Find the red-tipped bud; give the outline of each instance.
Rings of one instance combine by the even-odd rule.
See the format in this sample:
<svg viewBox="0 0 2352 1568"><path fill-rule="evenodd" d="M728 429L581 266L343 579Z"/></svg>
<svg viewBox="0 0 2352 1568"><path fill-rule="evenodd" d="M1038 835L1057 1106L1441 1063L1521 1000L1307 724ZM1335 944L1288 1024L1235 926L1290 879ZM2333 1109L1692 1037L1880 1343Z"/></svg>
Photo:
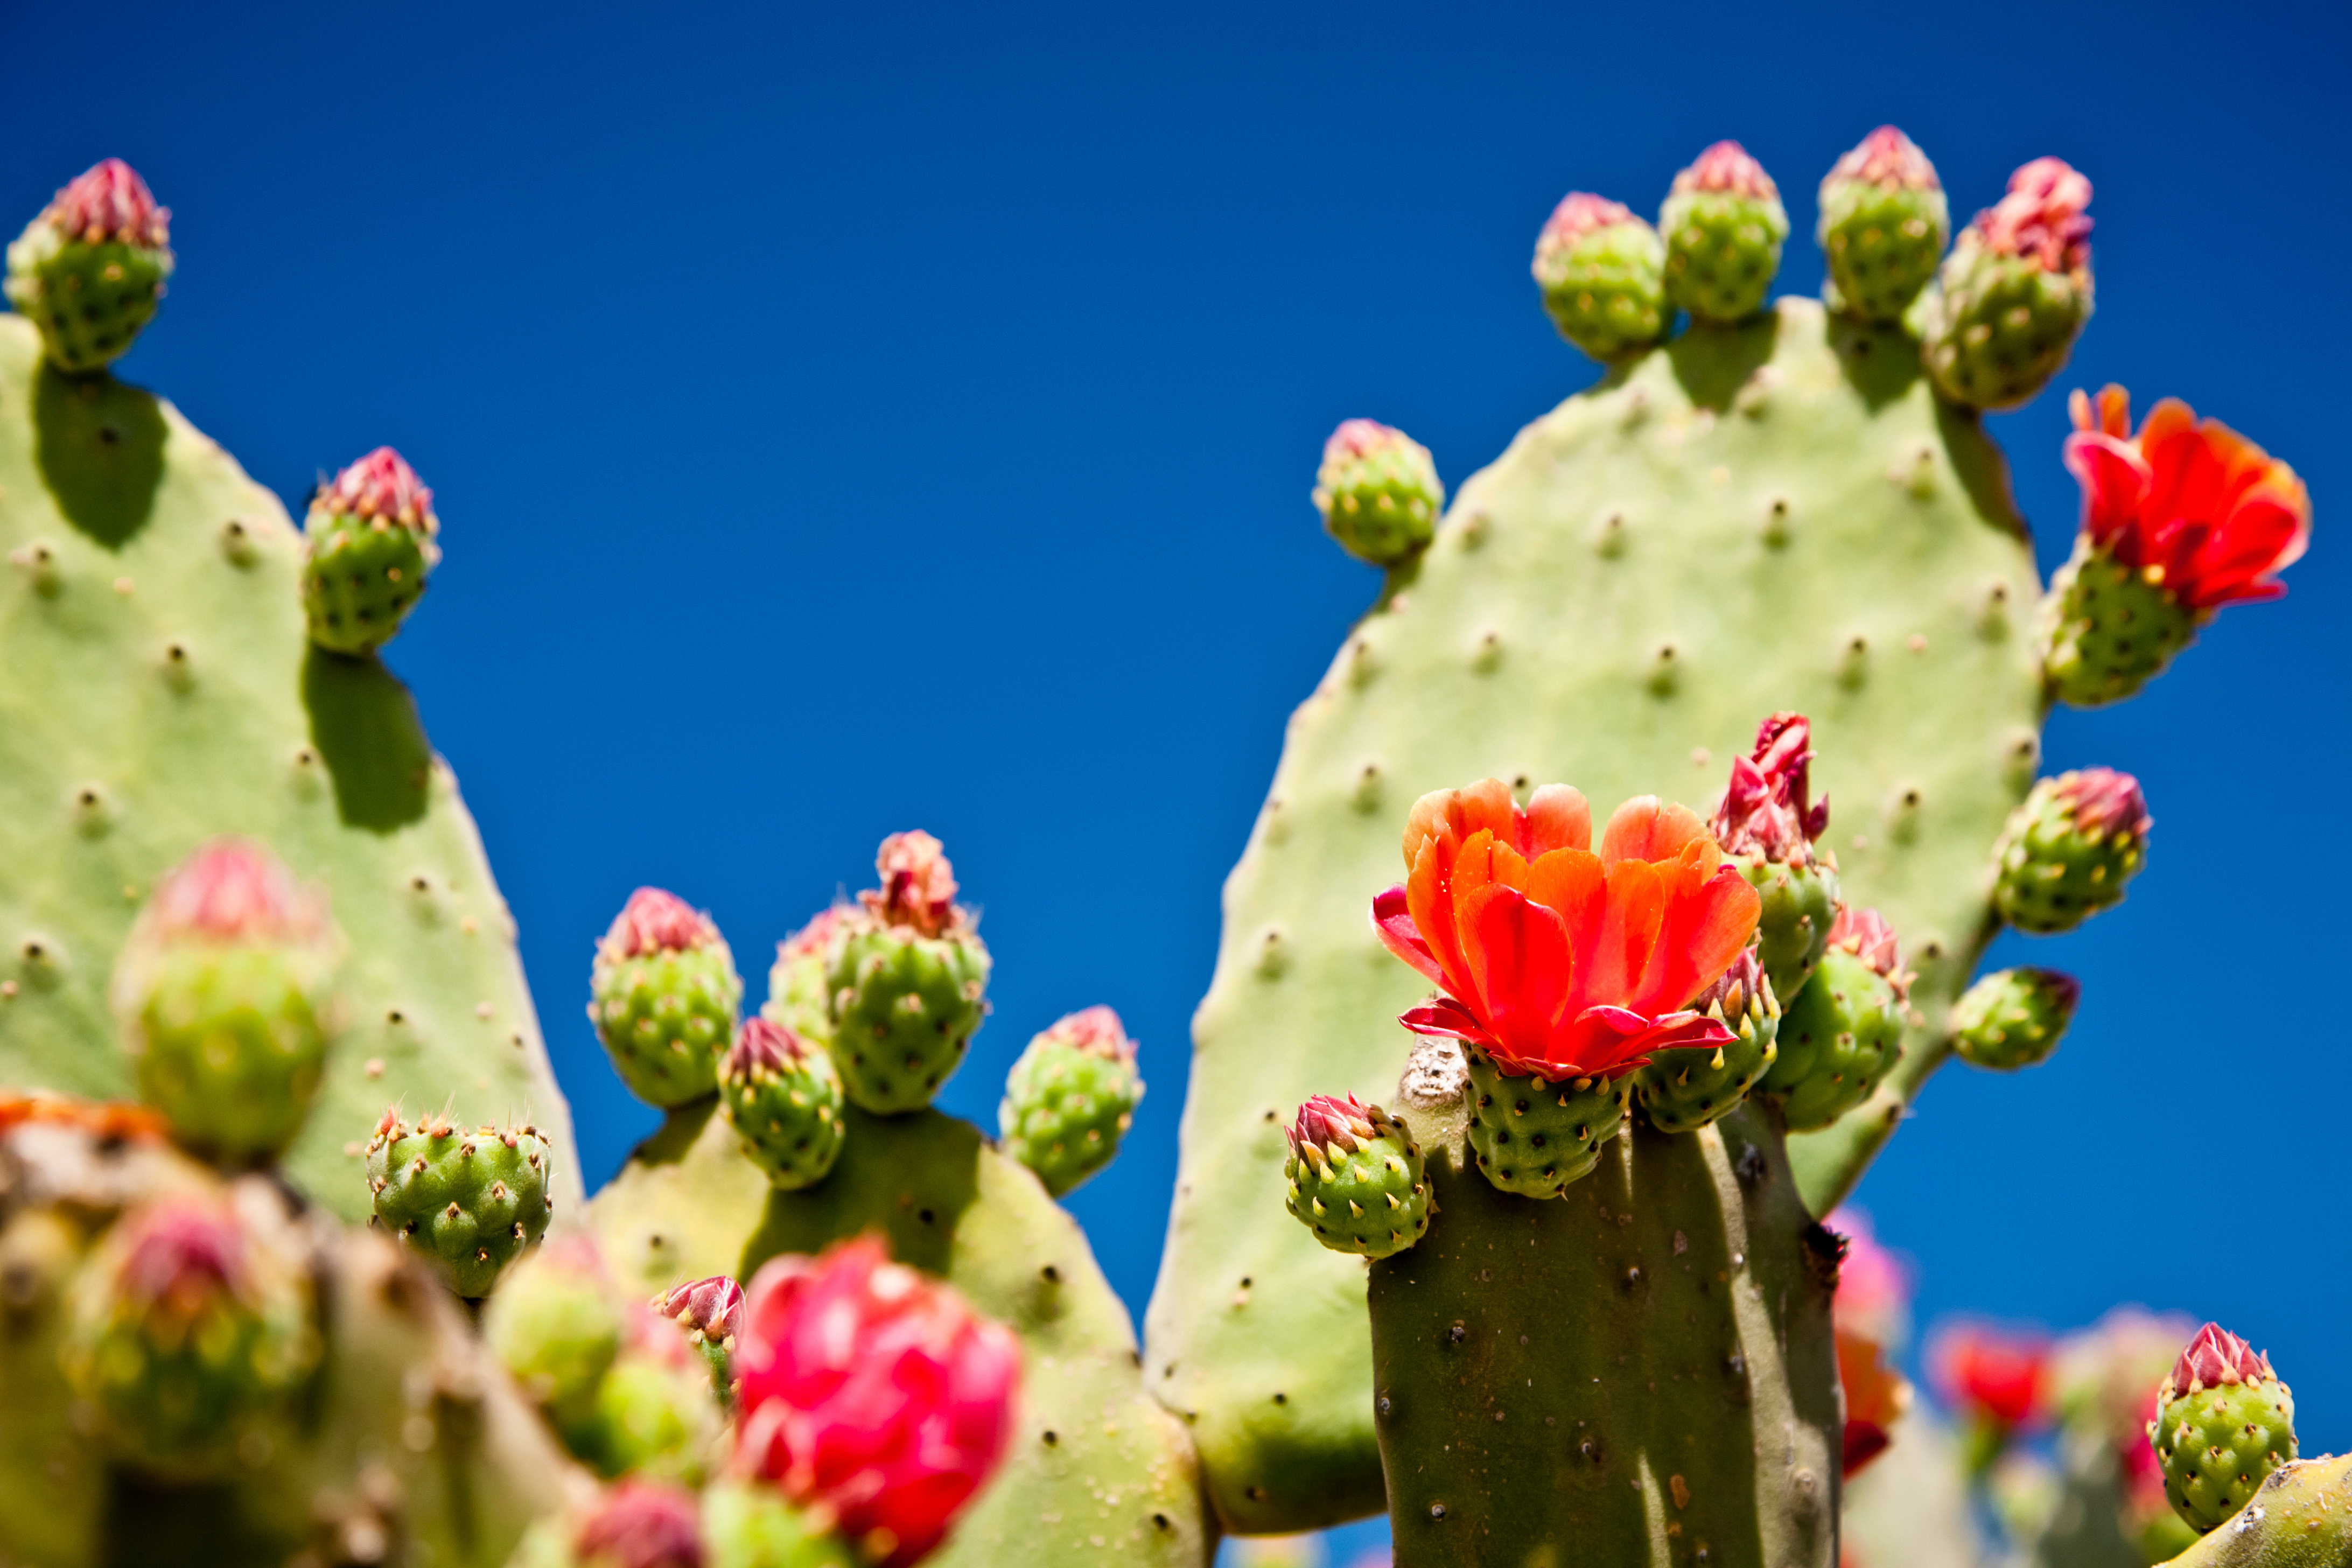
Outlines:
<svg viewBox="0 0 2352 1568"><path fill-rule="evenodd" d="M1836 181L1857 181L1883 187L1927 191L1941 190L1940 182L1932 163L1912 141L1894 125L1882 125L1841 157L1822 183L1825 188Z"/></svg>
<svg viewBox="0 0 2352 1568"><path fill-rule="evenodd" d="M1725 139L1705 149L1691 164L1675 174L1672 188L1674 194L1706 193L1727 194L1759 199L1777 199L1777 188L1763 166L1737 142Z"/></svg>
<svg viewBox="0 0 2352 1568"><path fill-rule="evenodd" d="M787 964L801 959L821 957L826 951L840 927L841 922L851 911L846 905L835 905L824 910L778 944L779 964Z"/></svg>
<svg viewBox="0 0 2352 1568"><path fill-rule="evenodd" d="M1716 813L1712 833L1727 854L1761 853L1767 860L1801 865L1810 859L1810 843L1827 829L1829 801L1810 802L1809 764L1816 754L1810 747L1810 722L1802 713L1776 712L1761 723L1751 757L1735 759L1730 782Z"/></svg>
<svg viewBox="0 0 2352 1568"><path fill-rule="evenodd" d="M2115 837L2145 839L2153 826L2140 786L2133 775L2100 766L2061 774L2053 788L2082 832L2097 839Z"/></svg>
<svg viewBox="0 0 2352 1568"><path fill-rule="evenodd" d="M1317 1095L1299 1106L1293 1123L1284 1131L1294 1156L1310 1145L1318 1152L1336 1145L1344 1153L1353 1153L1361 1142L1368 1142L1377 1135L1376 1108L1368 1107L1351 1094L1342 1097Z"/></svg>
<svg viewBox="0 0 2352 1568"><path fill-rule="evenodd" d="M1904 977L1897 976L1901 966L1898 940L1893 929L1875 910L1840 905L1827 938L1829 947L1852 953L1882 976L1896 982L1900 990Z"/></svg>
<svg viewBox="0 0 2352 1568"><path fill-rule="evenodd" d="M602 1495L581 1521L572 1538L576 1560L595 1568L703 1568L706 1558L699 1530L698 1511L693 1493L671 1485L633 1479L625 1479Z"/></svg>
<svg viewBox="0 0 2352 1568"><path fill-rule="evenodd" d="M216 1203L193 1195L163 1198L123 1222L131 1230L116 1279L121 1300L156 1326L165 1322L191 1324L218 1300L250 1304L252 1289L245 1237L233 1215Z"/></svg>
<svg viewBox="0 0 2352 1568"><path fill-rule="evenodd" d="M804 1509L831 1511L845 1535L878 1568L904 1568L927 1555L1003 1459L1012 1434L1021 1371L1021 1344L1007 1329L975 1315L953 1289L889 1260L881 1241L869 1236L838 1245L820 1258L782 1256L765 1264L751 1283L735 1365L740 1373L738 1458Z"/></svg>
<svg viewBox="0 0 2352 1568"><path fill-rule="evenodd" d="M1107 1005L1097 1005L1064 1016L1045 1031L1045 1037L1100 1058L1132 1067L1137 1059L1137 1044L1129 1037L1117 1013Z"/></svg>
<svg viewBox="0 0 2352 1568"><path fill-rule="evenodd" d="M742 1321L744 1293L734 1279L720 1275L675 1287L653 1301L656 1310L688 1330L722 1346L730 1346Z"/></svg>
<svg viewBox="0 0 2352 1568"><path fill-rule="evenodd" d="M812 1055L808 1044L790 1027L756 1015L743 1021L720 1070L722 1079L739 1081L763 1079L797 1070Z"/></svg>
<svg viewBox="0 0 2352 1568"><path fill-rule="evenodd" d="M437 522L431 510L432 492L399 454L388 446L379 447L343 469L315 496L313 504L342 515L383 519L430 533L437 531Z"/></svg>
<svg viewBox="0 0 2352 1568"><path fill-rule="evenodd" d="M1769 993L1769 985L1755 946L1743 949L1719 978L1690 1001L1689 1010L1736 1021L1747 1014L1751 998Z"/></svg>
<svg viewBox="0 0 2352 1568"><path fill-rule="evenodd" d="M2158 1396L2161 1402L2221 1385L2277 1379L2266 1355L2257 1352L2249 1342L2213 1322L2207 1322L2181 1352Z"/></svg>
<svg viewBox="0 0 2352 1568"><path fill-rule="evenodd" d="M914 830L890 835L883 840L876 859L881 888L859 893L860 901L869 912L890 924L908 927L933 937L959 924L960 913L954 902L958 886L940 841L925 831Z"/></svg>
<svg viewBox="0 0 2352 1568"><path fill-rule="evenodd" d="M1548 280L1547 260L1570 248L1591 233L1622 224L1644 222L1623 205L1588 192L1571 192L1558 205L1539 233L1533 268L1538 282ZM1370 424L1367 421L1352 421L1349 424Z"/></svg>
<svg viewBox="0 0 2352 1568"><path fill-rule="evenodd" d="M710 918L664 889L642 886L632 894L600 944L610 958L623 959L662 951L686 951L719 942L719 931Z"/></svg>
<svg viewBox="0 0 2352 1568"><path fill-rule="evenodd" d="M159 206L142 179L123 161L110 157L93 166L58 191L43 216L67 238L93 244L116 241L156 249L168 245L169 209Z"/></svg>
<svg viewBox="0 0 2352 1568"><path fill-rule="evenodd" d="M2093 193L2088 179L2060 159L2045 156L2028 163L2011 175L2007 193L1996 205L1979 214L1972 226L1981 244L1997 254L2026 258L2049 273L2075 274L2086 271L2090 261L2088 237L2094 223L2085 212Z"/></svg>
<svg viewBox="0 0 2352 1568"><path fill-rule="evenodd" d="M165 942L187 941L246 946L269 946L316 940L327 930L324 901L298 886L290 871L265 847L246 839L223 837L205 845L165 877L157 889L146 919L151 935Z"/></svg>

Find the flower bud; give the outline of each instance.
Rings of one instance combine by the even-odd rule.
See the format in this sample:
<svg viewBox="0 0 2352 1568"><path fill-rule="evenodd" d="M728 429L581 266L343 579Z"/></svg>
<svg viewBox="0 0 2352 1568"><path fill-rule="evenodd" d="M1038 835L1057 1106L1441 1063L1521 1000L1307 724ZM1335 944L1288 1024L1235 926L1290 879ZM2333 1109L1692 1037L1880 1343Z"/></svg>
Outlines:
<svg viewBox="0 0 2352 1568"><path fill-rule="evenodd" d="M1326 443L1312 497L1328 531L1349 552L1370 563L1389 567L1410 558L1429 544L1444 504L1444 492L1430 452L1401 431L1369 419L1343 420Z"/></svg>
<svg viewBox="0 0 2352 1568"><path fill-rule="evenodd" d="M370 653L393 638L424 590L427 576L440 558L437 519L431 509L431 492L394 448L382 446L349 467L313 494L304 525L305 549L301 589L311 640L329 651L353 656Z"/></svg>
<svg viewBox="0 0 2352 1568"><path fill-rule="evenodd" d="M1664 291L1665 249L1655 229L1621 204L1586 193L1574 191L1560 203L1540 231L1531 268L1546 309L1561 335L1594 358L1606 363L1643 352L1662 338L1671 316Z"/></svg>
<svg viewBox="0 0 2352 1568"><path fill-rule="evenodd" d="M1734 141L1713 143L1675 177L1658 223L1666 245L1665 284L1669 297L1698 321L1727 324L1746 319L1761 309L1776 272L1789 225L1774 184L1759 163Z"/></svg>
<svg viewBox="0 0 2352 1568"><path fill-rule="evenodd" d="M96 372L127 351L154 313L175 260L168 246L169 210L159 206L141 177L121 160L109 158L71 181L7 248L5 292L10 303L39 330L49 363L68 374Z"/></svg>

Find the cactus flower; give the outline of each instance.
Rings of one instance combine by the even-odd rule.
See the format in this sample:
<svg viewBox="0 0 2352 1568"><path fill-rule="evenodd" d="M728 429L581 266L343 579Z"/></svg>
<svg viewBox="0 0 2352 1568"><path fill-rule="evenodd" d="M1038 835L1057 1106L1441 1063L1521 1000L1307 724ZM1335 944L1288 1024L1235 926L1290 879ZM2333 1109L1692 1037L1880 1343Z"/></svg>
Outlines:
<svg viewBox="0 0 2352 1568"><path fill-rule="evenodd" d="M438 527L431 508L432 490L424 485L413 468L393 447L380 447L344 468L317 494L316 501L341 514L368 519L379 518L433 533Z"/></svg>
<svg viewBox="0 0 2352 1568"><path fill-rule="evenodd" d="M718 930L708 914L698 911L675 895L656 887L639 887L631 896L613 922L599 947L614 960L657 952L688 951L718 940Z"/></svg>
<svg viewBox="0 0 2352 1568"><path fill-rule="evenodd" d="M625 1479L602 1495L580 1521L572 1538L573 1558L583 1568L703 1568L706 1559L695 1495L681 1487L634 1479Z"/></svg>
<svg viewBox="0 0 2352 1568"><path fill-rule="evenodd" d="M752 1279L739 1342L740 1458L813 1515L829 1515L878 1568L900 1568L928 1555L1004 1457L1012 1435L1021 1370L1020 1344L1006 1328L974 1315L952 1288L890 1261L880 1240L867 1236L838 1245L818 1258L787 1256L770 1260Z"/></svg>
<svg viewBox="0 0 2352 1568"><path fill-rule="evenodd" d="M1829 1226L1845 1237L1846 1247L1832 1303L1836 1354L1846 1410L1843 1446L1843 1472L1850 1479L1888 1447L1893 1426L1909 1405L1911 1385L1885 1359L1901 1339L1909 1286L1901 1264L1874 1238L1866 1217L1848 1209L1832 1215Z"/></svg>
<svg viewBox="0 0 2352 1568"><path fill-rule="evenodd" d="M2161 1401L2228 1384L2273 1380L2277 1377L2265 1354L2256 1352L2250 1342L2212 1322L2206 1323L2180 1352L2158 1397Z"/></svg>
<svg viewBox="0 0 2352 1568"><path fill-rule="evenodd" d="M674 1287L653 1300L654 1309L678 1323L691 1340L697 1336L731 1351L743 1314L744 1294L739 1284L730 1277L719 1275Z"/></svg>
<svg viewBox="0 0 2352 1568"><path fill-rule="evenodd" d="M2094 401L2078 389L2069 401L2075 431L2065 442L2065 462L2083 489L2082 531L2090 545L2134 571L2192 611L2210 612L2228 603L2269 600L2285 593L2274 574L2304 555L2310 535L2310 506L2305 488L2290 467L2216 421L2200 419L2177 398L2160 401L2134 437L2129 436L2129 395L2111 384Z"/></svg>
<svg viewBox="0 0 2352 1568"><path fill-rule="evenodd" d="M1737 1037L1723 1024L1687 1007L1731 965L1755 930L1760 900L1690 810L1644 796L1621 805L1592 852L1590 808L1581 794L1562 784L1539 788L1523 810L1498 780L1425 795L1413 806L1403 837L1410 879L1376 898L1371 918L1390 951L1438 984L1445 994L1402 1016L1408 1029L1475 1042L1507 1073L1557 1080L1622 1077L1646 1064L1658 1049L1727 1046Z"/></svg>
<svg viewBox="0 0 2352 1568"><path fill-rule="evenodd" d="M1979 242L1993 254L2025 258L2048 273L2081 274L2090 264L2089 237L2094 220L2086 214L2093 189L2087 178L2059 158L2044 156L2029 162L2012 173L2006 194L1993 207L1979 213L1971 226Z"/></svg>
<svg viewBox="0 0 2352 1568"><path fill-rule="evenodd" d="M1769 861L1805 865L1811 860L1811 844L1827 830L1829 800L1809 801L1809 765L1817 754L1811 749L1810 721L1801 713L1785 711L1773 713L1759 727L1752 755L1734 759L1730 781L1717 808L1711 832L1727 855L1761 854Z"/></svg>
<svg viewBox="0 0 2352 1568"><path fill-rule="evenodd" d="M961 924L963 915L955 903L958 886L940 841L927 832L916 830L890 835L882 841L876 861L882 886L859 893L860 901L870 913L888 924L909 927L926 936L936 936Z"/></svg>
<svg viewBox="0 0 2352 1568"><path fill-rule="evenodd" d="M2044 1424L2052 1410L2052 1354L2046 1340L2038 1333L2005 1331L1982 1324L1966 1323L1948 1328L1929 1349L1932 1375L1946 1399L1959 1409L1969 1426L1965 1462L1972 1479L1985 1475L2014 1436Z"/></svg>

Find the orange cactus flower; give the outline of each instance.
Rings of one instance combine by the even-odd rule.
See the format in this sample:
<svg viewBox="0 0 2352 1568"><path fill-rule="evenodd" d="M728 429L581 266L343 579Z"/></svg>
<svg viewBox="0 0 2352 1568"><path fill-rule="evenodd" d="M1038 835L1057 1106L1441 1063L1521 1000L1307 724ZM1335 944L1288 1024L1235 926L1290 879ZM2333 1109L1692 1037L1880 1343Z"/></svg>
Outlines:
<svg viewBox="0 0 2352 1568"><path fill-rule="evenodd" d="M1483 1047L1504 1072L1560 1080L1623 1077L1662 1049L1719 1047L1736 1037L1686 1005L1721 975L1748 942L1759 919L1760 897L1728 863L1696 813L1649 795L1626 802L1610 820L1594 854L1590 806L1580 792L1561 784L1538 789L1523 810L1500 781L1489 779L1462 789L1434 792L1414 804L1402 838L1409 879L1375 899L1371 918L1388 948L1445 993L1401 1018L1411 1030L1461 1038Z"/></svg>
<svg viewBox="0 0 2352 1568"><path fill-rule="evenodd" d="M2231 602L2273 599L2285 592L2274 574L2302 556L2308 545L2311 514L2307 490L2290 467L2218 422L2200 419L2177 398L2159 401L2135 437L2129 436L2129 399L2123 387L2109 385L2094 401L2078 389L2069 401L2075 431L2065 442L2064 459L2084 490L2083 530L2095 546L2147 576L2191 610L2210 611Z"/></svg>

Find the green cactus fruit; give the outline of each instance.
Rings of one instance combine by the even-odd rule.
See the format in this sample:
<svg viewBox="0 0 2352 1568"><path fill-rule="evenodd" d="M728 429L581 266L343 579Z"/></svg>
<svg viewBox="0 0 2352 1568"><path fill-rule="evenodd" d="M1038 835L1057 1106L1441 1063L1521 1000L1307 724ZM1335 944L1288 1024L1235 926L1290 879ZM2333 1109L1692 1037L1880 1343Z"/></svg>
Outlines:
<svg viewBox="0 0 2352 1568"><path fill-rule="evenodd" d="M2084 506L2074 552L2042 600L2039 628L2052 695L2075 707L2098 707L2130 697L2170 662L2222 605L2273 598L2285 592L2275 574L2305 553L2310 534L2310 499L2292 468L2213 420L2200 421L2187 405L2172 398L2160 402L2134 437L2127 392L2111 384L2094 401L2079 388L2068 399L2074 433L2065 441L2065 462L2082 489Z"/></svg>
<svg viewBox="0 0 2352 1568"><path fill-rule="evenodd" d="M631 1478L600 1492L568 1513L554 1514L535 1522L509 1562L509 1568L709 1568L714 1560L705 1545L698 1498L682 1486Z"/></svg>
<svg viewBox="0 0 2352 1568"><path fill-rule="evenodd" d="M205 845L163 879L133 926L110 981L110 1000L142 1098L163 1114L177 1143L227 1167L271 1162L295 1140L316 1096L340 1014L335 987L344 945L320 896L297 886L290 872L266 847L225 837Z"/></svg>
<svg viewBox="0 0 2352 1568"><path fill-rule="evenodd" d="M723 1108L747 1154L778 1188L795 1189L824 1179L839 1156L845 1131L843 1083L828 1051L767 1016L745 1019L719 1070Z"/></svg>
<svg viewBox="0 0 2352 1568"><path fill-rule="evenodd" d="M712 1483L701 1495L701 1525L707 1568L863 1568L858 1558L830 1531L818 1529L814 1521L785 1500L772 1487L755 1480L729 1479Z"/></svg>
<svg viewBox="0 0 2352 1568"><path fill-rule="evenodd" d="M424 590L428 574L439 559L437 518L431 509L432 493L394 449L382 446L350 466L313 493L306 520L301 592L311 641L334 654L371 654L393 637Z"/></svg>
<svg viewBox="0 0 2352 1568"><path fill-rule="evenodd" d="M1916 320L1924 363L1944 396L1965 405L1998 411L2030 400L2062 368L2094 305L2086 209L2093 191L2087 179L2062 161L2045 156L2017 169L2000 203L1978 216L1941 267L1937 288L1921 296Z"/></svg>
<svg viewBox="0 0 2352 1568"><path fill-rule="evenodd" d="M1880 127L1841 158L1820 187L1818 238L1830 272L1822 297L1832 309L1865 322L1896 322L1935 274L1949 234L1948 205L1932 163L1895 126Z"/></svg>
<svg viewBox="0 0 2352 1568"><path fill-rule="evenodd" d="M122 1218L83 1266L73 1286L72 1322L63 1359L68 1378L95 1414L105 1447L122 1463L169 1478L193 1479L226 1474L239 1462L257 1463L287 1437L288 1407L320 1357L308 1281L296 1258L265 1227L275 1195L260 1188L229 1194L177 1194L159 1198Z"/></svg>
<svg viewBox="0 0 2352 1568"><path fill-rule="evenodd" d="M2148 1425L2148 1436L2163 1474L2166 1496L2180 1517L2200 1532L2210 1532L2238 1513L2272 1473L2297 1457L2292 1395L2265 1358L2243 1340L2209 1321L2185 1349L2158 1394L2158 1413Z"/></svg>
<svg viewBox="0 0 2352 1568"><path fill-rule="evenodd" d="M595 1242L583 1234L557 1236L514 1268L485 1309L482 1330L490 1348L524 1392L543 1410L559 1431L578 1427L593 1410L598 1387L620 1351L627 1321L624 1304Z"/></svg>
<svg viewBox="0 0 2352 1568"><path fill-rule="evenodd" d="M1895 935L1875 910L1841 909L1831 931L1829 948L1816 974L1784 1012L1778 1033L1779 1058L1763 1078L1762 1090L1780 1106L1788 1127L1800 1132L1826 1127L1866 1099L1900 1058L1910 975L1902 971Z"/></svg>
<svg viewBox="0 0 2352 1568"><path fill-rule="evenodd" d="M688 1342L709 1369L713 1390L723 1405L732 1408L734 1373L732 1361L744 1309L744 1294L740 1285L730 1276L719 1275L677 1286L653 1299L653 1310L677 1324Z"/></svg>
<svg viewBox="0 0 2352 1568"><path fill-rule="evenodd" d="M1774 989L1754 947L1744 951L1722 977L1691 1003L1691 1008L1737 1031L1737 1038L1708 1052L1697 1048L1664 1051L1633 1075L1634 1091L1650 1124L1668 1133L1694 1131L1717 1121L1739 1104L1776 1059L1780 1012Z"/></svg>
<svg viewBox="0 0 2352 1568"><path fill-rule="evenodd" d="M1665 244L1665 287L1668 297L1697 321L1727 324L1745 320L1761 309L1777 270L1790 225L1769 174L1738 142L1726 140L1710 146L1676 175L1658 221Z"/></svg>
<svg viewBox="0 0 2352 1568"><path fill-rule="evenodd" d="M1801 989L1825 950L1837 903L1836 871L1812 847L1828 826L1828 801L1810 799L1811 724L1803 714L1782 710L1762 721L1750 756L1734 758L1731 778L1710 826L1713 837L1760 895L1758 953L1776 998L1791 998Z"/></svg>
<svg viewBox="0 0 2352 1568"><path fill-rule="evenodd" d="M2080 984L2071 975L2045 968L2021 967L1997 972L1979 979L1955 1005L1950 1018L1957 1055L1974 1066L2011 1072L2043 1061L2054 1051L2075 1010L2080 995Z"/></svg>
<svg viewBox="0 0 2352 1568"><path fill-rule="evenodd" d="M835 949L853 922L849 907L837 906L825 910L778 944L778 955L770 973L768 1000L761 1008L761 1016L785 1026L807 1043L830 1044L833 1035L830 974Z"/></svg>
<svg viewBox="0 0 2352 1568"><path fill-rule="evenodd" d="M970 911L956 904L952 868L936 837L919 830L886 837L877 858L883 887L861 893L862 910L845 916L831 965L835 1062L850 1102L877 1114L901 1114L924 1109L958 1066L987 1010L983 996L991 963Z"/></svg>
<svg viewBox="0 0 2352 1568"><path fill-rule="evenodd" d="M638 1097L662 1109L673 1108L709 1096L718 1086L719 1062L733 1037L742 988L728 946L711 919L665 890L644 886L634 892L599 945L593 970L589 1016L624 1082Z"/></svg>
<svg viewBox="0 0 2352 1568"><path fill-rule="evenodd" d="M1050 1194L1063 1196L1108 1164L1116 1154L1146 1088L1136 1066L1137 1050L1112 1008L1098 1005L1067 1016L1033 1038L1010 1072L1000 1109L1000 1132L1004 1149L1038 1175Z"/></svg>
<svg viewBox="0 0 2352 1568"><path fill-rule="evenodd" d="M48 360L60 371L77 374L99 370L127 351L157 308L174 261L168 246L169 210L158 206L141 177L121 160L109 158L70 182L7 248L5 294L10 303L39 330Z"/></svg>
<svg viewBox="0 0 2352 1568"><path fill-rule="evenodd" d="M643 1306L633 1309L633 1334L598 1386L593 1412L586 1426L565 1434L572 1451L607 1479L633 1475L698 1486L709 1468L724 1419L706 1364L674 1325Z"/></svg>
<svg viewBox="0 0 2352 1568"><path fill-rule="evenodd" d="M1429 544L1444 504L1444 492L1430 452L1401 431L1367 418L1343 420L1327 441L1312 497L1328 532L1350 553L1370 564L1391 566L1411 558Z"/></svg>
<svg viewBox="0 0 2352 1568"><path fill-rule="evenodd" d="M1602 1075L1558 1083L1540 1077L1507 1075L1483 1048L1467 1046L1469 1121L1467 1137L1476 1166L1497 1189L1532 1198L1555 1198L1597 1166L1603 1147L1622 1128L1633 1088L1630 1074L1612 1079Z"/></svg>
<svg viewBox="0 0 2352 1568"><path fill-rule="evenodd" d="M1735 864L1759 893L1759 955L1776 996L1792 996L1803 989L1826 950L1829 931L1840 902L1838 873L1826 858L1810 858L1803 863L1773 861L1753 854L1740 856Z"/></svg>
<svg viewBox="0 0 2352 1568"><path fill-rule="evenodd" d="M1329 1250L1377 1258L1390 1257L1412 1246L1427 1230L1431 1210L1422 1156L1410 1133L1376 1105L1366 1105L1352 1097L1315 1096L1301 1105L1285 1134L1291 1152L1283 1170L1287 1184L1286 1208Z"/></svg>
<svg viewBox="0 0 2352 1568"><path fill-rule="evenodd" d="M365 1151L376 1222L431 1265L459 1297L471 1300L488 1297L504 1269L545 1233L554 1202L550 1191L551 1142L533 1126L458 1129L445 1117L420 1117L413 1128L404 1127L396 1110L386 1111Z"/></svg>
<svg viewBox="0 0 2352 1568"><path fill-rule="evenodd" d="M2112 770L2094 767L2040 781L2010 817L1994 849L1998 876L1993 896L1996 913L2021 931L2038 934L2062 933L2122 900L2127 881L2144 866L2151 820L2136 778Z"/></svg>
<svg viewBox="0 0 2352 1568"><path fill-rule="evenodd" d="M1531 268L1548 313L1562 336L1593 358L1607 363L1645 350L1662 338L1671 317L1664 287L1665 247L1654 228L1622 205L1585 192L1572 192L1558 205L1539 234Z"/></svg>

